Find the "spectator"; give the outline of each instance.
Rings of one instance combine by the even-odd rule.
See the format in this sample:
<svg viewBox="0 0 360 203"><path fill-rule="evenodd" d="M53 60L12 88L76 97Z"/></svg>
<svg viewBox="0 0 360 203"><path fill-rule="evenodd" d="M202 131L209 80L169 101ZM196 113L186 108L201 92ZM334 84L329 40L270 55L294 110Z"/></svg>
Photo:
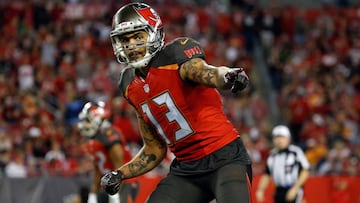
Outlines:
<svg viewBox="0 0 360 203"><path fill-rule="evenodd" d="M6 165L5 170L5 174L7 177L14 178L23 178L27 177L27 169L25 165L25 159L24 154L21 149L15 149L14 153L12 154L12 158L10 162Z"/></svg>
<svg viewBox="0 0 360 203"><path fill-rule="evenodd" d="M325 161L322 164L319 169L319 173L322 174L344 174L346 170L345 171L346 161L351 158L350 157L351 155L351 151L346 143L345 139L343 138L338 138L330 149Z"/></svg>
<svg viewBox="0 0 360 203"><path fill-rule="evenodd" d="M53 140L51 144L51 148L45 155L45 161L49 162L54 161L58 161L62 162L65 161L65 155L61 148L61 146L59 142L55 140Z"/></svg>
<svg viewBox="0 0 360 203"><path fill-rule="evenodd" d="M6 165L10 162L11 155L12 143L10 139L6 134L6 130L1 128L0 129L0 177L4 174Z"/></svg>

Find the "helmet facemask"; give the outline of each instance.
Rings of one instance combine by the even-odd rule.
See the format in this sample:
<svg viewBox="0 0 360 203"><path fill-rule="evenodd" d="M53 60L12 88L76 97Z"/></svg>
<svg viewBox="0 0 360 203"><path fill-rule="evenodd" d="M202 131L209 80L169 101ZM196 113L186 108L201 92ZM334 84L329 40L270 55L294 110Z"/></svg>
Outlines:
<svg viewBox="0 0 360 203"><path fill-rule="evenodd" d="M91 137L95 136L99 129L102 122L95 118L96 119L88 120L90 119L86 119L80 120L82 121L78 123L78 128L80 131L81 135L82 135L86 137Z"/></svg>

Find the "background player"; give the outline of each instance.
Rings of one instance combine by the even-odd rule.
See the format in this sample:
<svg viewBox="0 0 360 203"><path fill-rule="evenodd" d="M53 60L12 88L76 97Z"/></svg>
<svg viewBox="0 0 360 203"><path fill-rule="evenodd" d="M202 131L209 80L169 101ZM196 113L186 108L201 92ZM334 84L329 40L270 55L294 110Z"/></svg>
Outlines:
<svg viewBox="0 0 360 203"><path fill-rule="evenodd" d="M119 195L108 196L107 194L99 190L101 176L119 167L125 162L130 160L130 154L126 146L126 141L120 130L113 127L109 120L110 116L110 112L105 107L105 102L100 102L96 103L88 102L84 106L79 115L80 122L77 124L81 134L87 139L84 145L85 151L89 153L94 162L95 172L88 199L88 203L103 203L107 202L112 203L116 203L120 202ZM136 197L129 194L136 194L137 189L135 180L130 184L123 184L120 191L121 202L124 203L128 202L129 197L132 203Z"/></svg>

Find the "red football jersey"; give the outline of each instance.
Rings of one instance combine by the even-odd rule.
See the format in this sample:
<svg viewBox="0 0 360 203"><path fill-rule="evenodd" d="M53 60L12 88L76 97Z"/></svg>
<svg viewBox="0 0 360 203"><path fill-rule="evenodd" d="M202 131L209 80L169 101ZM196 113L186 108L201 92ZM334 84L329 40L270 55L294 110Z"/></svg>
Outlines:
<svg viewBox="0 0 360 203"><path fill-rule="evenodd" d="M198 42L188 38L179 38L166 46L152 61L147 77L143 78L139 77L134 69L128 68L123 71L120 78L119 86L125 98L132 104L147 123L155 127L158 133L167 143L170 149L175 155L178 160L185 161L192 161L200 159L224 146L234 140L238 137L238 133L226 116L223 111L222 98L217 89L181 80L178 70L181 64L195 57L205 58L203 51Z"/></svg>
<svg viewBox="0 0 360 203"><path fill-rule="evenodd" d="M105 174L115 170L115 169L109 156L108 152L111 147L115 144L116 144L120 143L123 147L124 155L124 162L128 162L130 160L131 156L129 151L126 146L126 142L125 140L119 131L113 128L109 128L98 134L93 138L86 141L84 148L91 155L94 160L96 164L96 168L101 174Z"/></svg>

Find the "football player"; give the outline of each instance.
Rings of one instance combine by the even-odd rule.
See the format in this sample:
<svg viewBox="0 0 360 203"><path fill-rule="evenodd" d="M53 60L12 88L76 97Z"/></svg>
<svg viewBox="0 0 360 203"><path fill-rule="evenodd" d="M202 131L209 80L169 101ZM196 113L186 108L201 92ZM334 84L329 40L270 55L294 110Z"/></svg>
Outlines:
<svg viewBox="0 0 360 203"><path fill-rule="evenodd" d="M142 148L132 160L102 177L100 186L109 194L115 194L119 189L120 183L124 180L145 174L159 164L165 156L168 148L174 153L175 157L171 164L169 174L163 178L149 197L147 203L204 203L216 199L217 203L250 202L251 166L251 161L237 131L223 112L222 98L217 89L231 90L235 93L246 88L249 82L248 77L242 68L232 68L224 66L214 66L206 63L205 53L199 42L187 37L178 38L165 45L164 39L163 24L157 12L147 4L141 3L130 3L120 8L113 17L112 30L110 36L115 56L119 62L128 65L121 73L118 85L123 96L136 110L143 143Z"/></svg>
<svg viewBox="0 0 360 203"><path fill-rule="evenodd" d="M119 167L126 162L130 160L131 155L126 146L126 141L120 130L113 127L109 120L110 116L110 112L105 107L105 102L100 102L96 103L88 102L84 106L79 114L79 119L78 128L80 132L86 139L83 148L91 157L94 163L94 167L96 168L95 173L88 198L88 203L119 203L121 198L121 203L127 203L128 198L133 199L136 197L130 195L131 190L137 190L136 186L136 182L121 185L120 198L118 193L115 195L109 196L105 193L101 193L99 189L100 187L100 180L101 176Z"/></svg>

